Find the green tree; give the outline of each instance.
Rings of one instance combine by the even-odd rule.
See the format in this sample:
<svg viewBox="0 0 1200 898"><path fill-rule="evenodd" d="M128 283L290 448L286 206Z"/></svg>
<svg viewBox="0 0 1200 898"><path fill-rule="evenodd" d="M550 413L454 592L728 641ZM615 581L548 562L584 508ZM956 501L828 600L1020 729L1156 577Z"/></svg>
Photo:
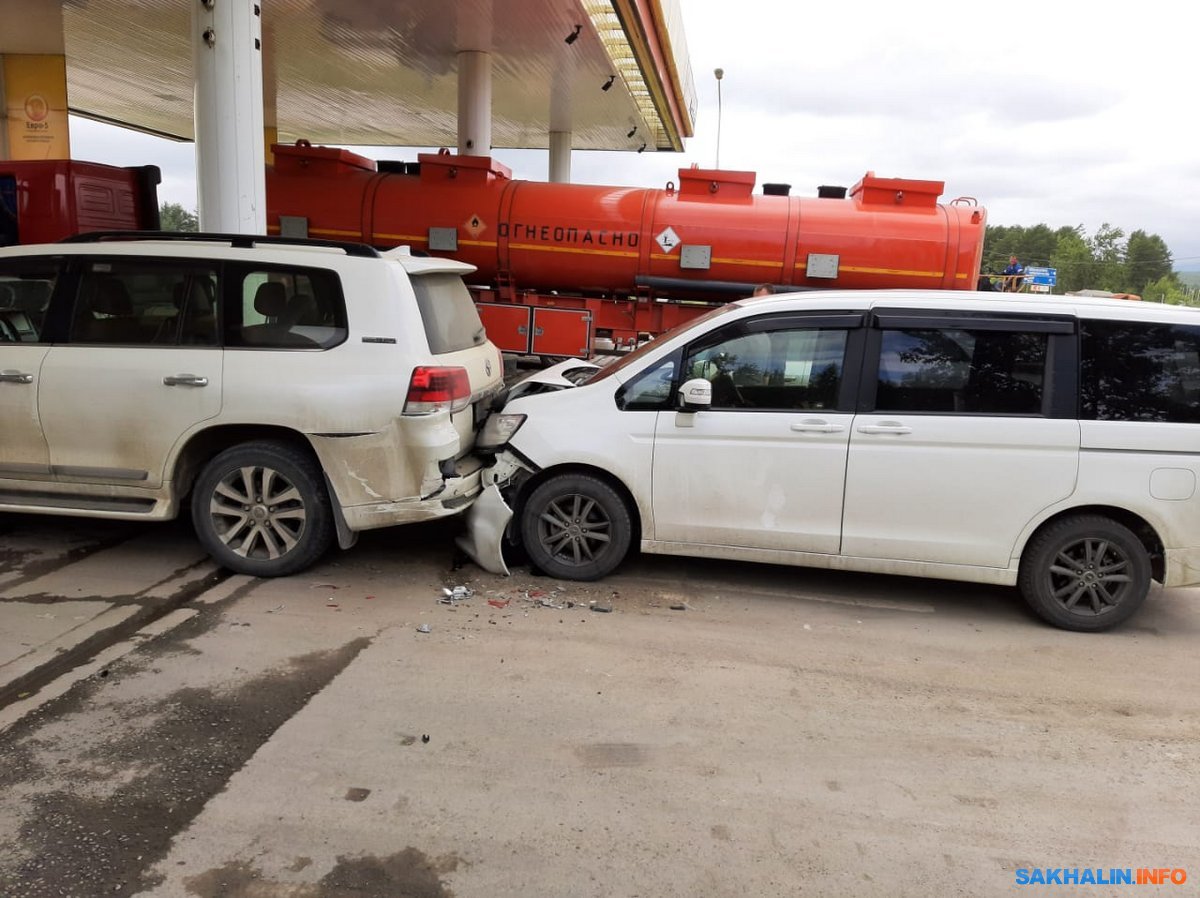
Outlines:
<svg viewBox="0 0 1200 898"><path fill-rule="evenodd" d="M1123 230L1105 222L1097 230L1089 241L1093 257L1096 263L1092 279L1094 288L1118 292L1124 292L1126 276L1124 251L1125 247Z"/></svg>
<svg viewBox="0 0 1200 898"><path fill-rule="evenodd" d="M186 210L180 203L163 203L160 208L161 231L178 231L194 232L198 231L199 222L196 212Z"/></svg>
<svg viewBox="0 0 1200 898"><path fill-rule="evenodd" d="M1148 235L1145 231L1138 229L1130 235L1125 251L1126 281L1128 292L1143 293L1149 284L1165 279L1177 280L1174 275L1171 254L1163 239L1157 235Z"/></svg>
<svg viewBox="0 0 1200 898"><path fill-rule="evenodd" d="M1140 293L1144 300L1177 305L1196 305L1189 293L1180 283L1178 279L1173 272L1147 284Z"/></svg>
<svg viewBox="0 0 1200 898"><path fill-rule="evenodd" d="M1092 279L1095 266L1092 250L1084 236L1082 225L1072 229L1060 229L1055 251L1051 257L1051 267L1057 268L1057 281L1056 292L1064 293L1093 287Z"/></svg>

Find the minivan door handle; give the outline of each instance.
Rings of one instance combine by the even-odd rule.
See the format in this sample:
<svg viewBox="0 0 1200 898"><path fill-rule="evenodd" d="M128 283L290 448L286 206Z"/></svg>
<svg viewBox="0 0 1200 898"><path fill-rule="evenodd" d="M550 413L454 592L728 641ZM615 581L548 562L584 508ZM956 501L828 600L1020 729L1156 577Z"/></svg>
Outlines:
<svg viewBox="0 0 1200 898"><path fill-rule="evenodd" d="M14 370L6 370L0 373L0 382L6 382L22 384L29 384L33 382L33 374L21 372Z"/></svg>
<svg viewBox="0 0 1200 898"><path fill-rule="evenodd" d="M857 428L858 432L866 434L880 434L901 435L910 434L912 431L910 427L903 425L899 422L889 421L883 421L878 424L872 425L862 425Z"/></svg>
<svg viewBox="0 0 1200 898"><path fill-rule="evenodd" d="M190 374L176 374L178 375L164 376L163 381L164 385L171 386L182 386L203 387L207 386L209 381L207 377Z"/></svg>
<svg viewBox="0 0 1200 898"><path fill-rule="evenodd" d="M803 420L790 425L791 431L806 433L835 433L844 431L844 426L837 424L832 424L825 420L813 418Z"/></svg>

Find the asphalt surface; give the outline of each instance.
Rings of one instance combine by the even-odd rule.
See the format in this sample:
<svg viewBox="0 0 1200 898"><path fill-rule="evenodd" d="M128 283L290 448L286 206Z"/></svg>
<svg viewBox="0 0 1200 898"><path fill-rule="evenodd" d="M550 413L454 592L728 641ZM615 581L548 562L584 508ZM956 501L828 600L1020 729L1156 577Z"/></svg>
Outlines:
<svg viewBox="0 0 1200 898"><path fill-rule="evenodd" d="M453 522L377 532L301 576L266 582L211 570L183 524L140 526L0 516L0 634L34 634L0 640L0 672L44 646L68 647L69 670L0 707L0 896L125 895L263 898L458 896L992 895L1010 892L1019 868L1179 867L1200 883L1200 660L1200 590L1156 590L1131 625L1100 636L1065 633L1039 623L1010 590L940 582L659 557L634 558L615 576L596 584L563 584L520 569L507 581L462 562L452 548ZM99 614L134 615L98 641L71 655L69 635ZM1107 894L1105 887L1059 887L1055 894ZM442 591L459 585L475 592L451 601Z"/></svg>

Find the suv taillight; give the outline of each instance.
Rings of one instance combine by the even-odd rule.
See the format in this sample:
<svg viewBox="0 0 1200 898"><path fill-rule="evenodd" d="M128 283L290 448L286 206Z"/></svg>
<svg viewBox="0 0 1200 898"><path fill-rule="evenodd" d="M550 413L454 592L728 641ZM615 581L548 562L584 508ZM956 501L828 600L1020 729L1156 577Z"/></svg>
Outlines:
<svg viewBox="0 0 1200 898"><path fill-rule="evenodd" d="M403 414L408 415L424 415L447 409L452 413L464 408L470 403L471 389L466 369L459 367L443 367L421 366L413 370Z"/></svg>

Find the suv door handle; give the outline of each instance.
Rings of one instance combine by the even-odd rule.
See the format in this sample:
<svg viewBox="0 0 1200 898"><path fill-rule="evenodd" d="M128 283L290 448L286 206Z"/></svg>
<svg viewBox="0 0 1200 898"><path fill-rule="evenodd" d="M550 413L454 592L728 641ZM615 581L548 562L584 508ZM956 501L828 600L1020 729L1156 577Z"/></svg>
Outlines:
<svg viewBox="0 0 1200 898"><path fill-rule="evenodd" d="M910 427L902 425L898 422L885 421L875 425L862 425L857 428L858 432L866 434L886 434L899 435L910 434L912 431Z"/></svg>
<svg viewBox="0 0 1200 898"><path fill-rule="evenodd" d="M795 432L814 433L835 433L844 431L844 426L837 424L832 424L822 419L817 419L807 419L791 424L790 429Z"/></svg>
<svg viewBox="0 0 1200 898"><path fill-rule="evenodd" d="M6 370L0 373L0 382L6 382L22 384L28 384L32 383L34 378L32 374L21 372L14 370Z"/></svg>
<svg viewBox="0 0 1200 898"><path fill-rule="evenodd" d="M207 386L209 381L207 377L190 374L176 374L178 375L166 376L162 379L165 386L182 386L203 387Z"/></svg>

